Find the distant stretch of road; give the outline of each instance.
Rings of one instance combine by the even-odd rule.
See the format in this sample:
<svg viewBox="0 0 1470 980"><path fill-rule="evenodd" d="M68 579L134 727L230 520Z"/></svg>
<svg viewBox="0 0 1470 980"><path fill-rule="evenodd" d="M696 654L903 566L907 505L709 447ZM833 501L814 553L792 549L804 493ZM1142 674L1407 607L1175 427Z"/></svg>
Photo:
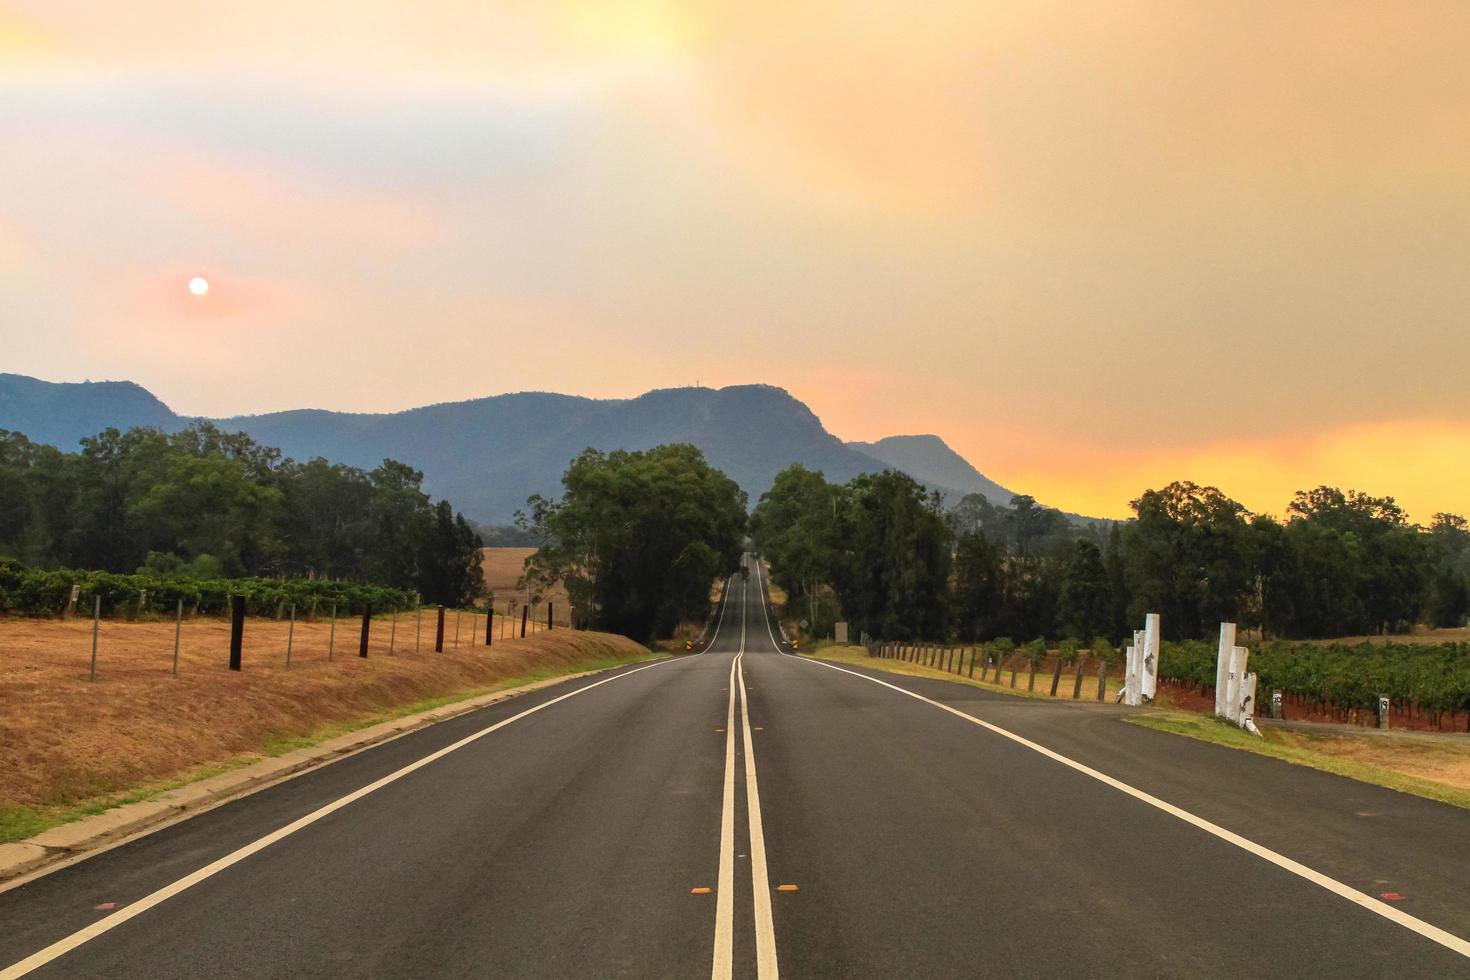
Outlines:
<svg viewBox="0 0 1470 980"><path fill-rule="evenodd" d="M0 977L742 977L1301 977L1470 976L1470 812L1124 723L1125 708L1040 702L792 656L772 624L760 567L748 561L749 576L733 576L708 650L560 684L423 729L0 893Z"/></svg>

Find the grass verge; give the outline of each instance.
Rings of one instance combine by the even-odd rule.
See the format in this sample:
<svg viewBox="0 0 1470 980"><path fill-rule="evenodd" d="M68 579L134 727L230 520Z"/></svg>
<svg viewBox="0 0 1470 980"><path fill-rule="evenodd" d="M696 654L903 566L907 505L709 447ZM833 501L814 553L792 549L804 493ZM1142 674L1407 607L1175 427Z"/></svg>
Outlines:
<svg viewBox="0 0 1470 980"><path fill-rule="evenodd" d="M0 805L0 844L23 840L55 827L125 805L148 801L164 793L261 761L315 745L368 727L491 694L547 680L571 677L589 672L664 658L666 654L646 651L643 655L601 657L570 663L535 666L513 677L371 712L344 720L319 725L303 733L264 733L256 751L247 751L222 762L198 766L172 778L145 782L114 792L63 805Z"/></svg>
<svg viewBox="0 0 1470 980"><path fill-rule="evenodd" d="M1470 739L1443 740L1443 736L1354 734L1335 731L1319 733L1265 726L1259 738L1215 717L1179 711L1158 711L1126 718L1132 724L1271 757L1399 791L1470 809Z"/></svg>
<svg viewBox="0 0 1470 980"><path fill-rule="evenodd" d="M1027 691L1027 673L1024 667L1017 672L1015 689L1009 686L1010 671L1003 669L1001 684L947 672L910 661L870 657L864 647L853 645L838 645L828 641L820 641L814 649L798 649L798 654L805 657L872 669L902 675L936 679L1012 696L1053 701L1070 701L1075 677L1073 671L1063 670L1056 699L1049 696L1051 672L1036 673L1036 691ZM1096 701L1096 674L1084 671L1081 702ZM1112 703L1118 688L1115 678L1109 677L1105 691L1105 703Z"/></svg>
<svg viewBox="0 0 1470 980"><path fill-rule="evenodd" d="M1157 710L1125 718L1129 723L1282 760L1399 791L1470 809L1470 739L1421 733L1356 733L1337 730L1314 732L1263 726L1260 738L1213 717L1179 710ZM906 661L871 658L861 646L839 646L828 643L800 654L806 657L902 675L936 679L1019 697L1049 700L1050 674L1037 676L1038 692L1026 692L1024 670L1018 677L1018 689L1008 687L1009 671L1004 672L1002 685L967 678ZM1084 701L1095 699L1095 676L1083 680ZM1058 693L1070 697L1073 674L1064 673ZM1104 698L1111 704L1118 688L1111 677Z"/></svg>

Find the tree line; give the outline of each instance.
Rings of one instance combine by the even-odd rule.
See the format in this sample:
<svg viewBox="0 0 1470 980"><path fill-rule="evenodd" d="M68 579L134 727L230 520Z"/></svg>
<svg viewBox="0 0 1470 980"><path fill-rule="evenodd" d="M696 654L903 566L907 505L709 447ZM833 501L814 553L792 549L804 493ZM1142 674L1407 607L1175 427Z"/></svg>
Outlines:
<svg viewBox="0 0 1470 980"><path fill-rule="evenodd" d="M737 568L744 543L747 496L732 479L708 464L700 450L687 444L669 444L642 451L601 452L590 448L572 461L563 478L563 495L556 500L533 496L519 522L539 547L527 564L527 581L544 585L560 581L565 587L583 625L644 641L669 636L681 621L705 619L711 610L711 583Z"/></svg>
<svg viewBox="0 0 1470 980"><path fill-rule="evenodd" d="M752 535L791 600L790 610L824 633L838 617L883 639L982 640L1000 637L1066 636L1124 641L1147 612L1159 612L1168 639L1206 639L1226 620L1274 637L1295 638L1406 632L1416 624L1459 626L1470 616L1470 525L1459 515L1436 514L1428 528L1411 524L1393 498L1323 487L1296 493L1284 520L1253 513L1215 488L1180 481L1144 493L1131 504L1136 516L1127 522L1075 521L1022 495L1000 506L972 493L947 510L941 498L901 472L864 475L842 485L831 484L820 474L796 464L780 473L751 516Z"/></svg>
<svg viewBox="0 0 1470 980"><path fill-rule="evenodd" d="M421 595L426 602L463 605L483 593L479 535L448 501L433 502L422 490L423 474L401 462L386 460L371 472L318 458L300 463L243 435L201 421L173 434L140 427L124 432L112 428L82 441L77 453L31 442L23 434L0 430L0 555L41 570L69 568L116 573L141 573L169 579L327 579L363 582Z"/></svg>

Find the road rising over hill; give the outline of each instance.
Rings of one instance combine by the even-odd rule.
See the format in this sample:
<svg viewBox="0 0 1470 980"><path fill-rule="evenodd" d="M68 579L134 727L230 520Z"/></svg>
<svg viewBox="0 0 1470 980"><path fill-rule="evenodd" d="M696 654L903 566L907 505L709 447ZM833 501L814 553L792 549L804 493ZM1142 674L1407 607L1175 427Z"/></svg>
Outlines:
<svg viewBox="0 0 1470 980"><path fill-rule="evenodd" d="M759 567L733 579L708 651L571 681L413 733L0 893L0 977L368 976L671 977L1252 976L1456 975L1470 967L1470 905L1463 900L1470 812L1120 723L1121 708L1023 701L938 682L853 670L791 656L773 632Z"/></svg>

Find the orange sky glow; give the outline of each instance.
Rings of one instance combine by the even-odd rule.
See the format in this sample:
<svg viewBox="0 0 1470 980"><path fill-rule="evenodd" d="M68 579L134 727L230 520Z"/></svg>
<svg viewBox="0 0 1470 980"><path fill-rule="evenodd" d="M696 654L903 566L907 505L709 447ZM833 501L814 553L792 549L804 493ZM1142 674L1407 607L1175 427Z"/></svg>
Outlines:
<svg viewBox="0 0 1470 980"><path fill-rule="evenodd" d="M526 389L625 397L656 387L766 382L788 388L846 440L934 431L997 482L1071 511L1122 517L1142 490L1177 478L1215 484L1256 512L1282 513L1294 490L1327 483L1398 497L1417 521L1470 504L1470 6L1445 0L1350 0L1331 4L1123 2L734 3L615 0L541 3L263 0L231 7L180 0L0 0L0 369L56 380L130 378L185 413L223 415L307 406L376 411ZM202 298L184 291L195 274L212 283Z"/></svg>

